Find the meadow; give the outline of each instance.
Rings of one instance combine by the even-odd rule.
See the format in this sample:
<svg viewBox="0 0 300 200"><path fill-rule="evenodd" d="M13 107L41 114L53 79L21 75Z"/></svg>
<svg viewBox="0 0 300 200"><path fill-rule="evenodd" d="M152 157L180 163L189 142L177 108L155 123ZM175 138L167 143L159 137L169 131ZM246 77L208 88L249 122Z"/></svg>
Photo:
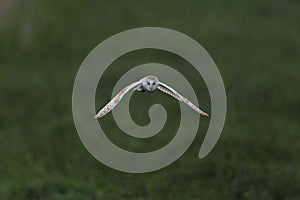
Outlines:
<svg viewBox="0 0 300 200"><path fill-rule="evenodd" d="M160 199L167 200L228 199L300 199L300 122L300 95L299 91L300 79L300 11L300 2L295 0L238 1L234 0L189 1L132 1L128 2L119 0L107 1L40 1L36 0L22 1L15 0L5 6L4 0L0 8L0 199L73 199L121 199L144 200ZM186 153L171 165L158 171L142 174L132 174L120 172L110 168L97 161L85 148L78 135L74 125L72 113L72 89L77 72L83 60L95 46L110 36L129 29L146 26L163 27L177 30L197 40L209 53L217 65L224 81L227 95L227 117L221 137L212 152L203 159L198 159L197 155L209 123L209 118L202 121L196 138ZM135 106L130 106L134 120L139 124L146 125L149 119L145 115L152 102L164 102L169 115L165 128L158 136L145 141L128 137L121 132L113 121L111 114L100 123L112 141L126 149L144 151L162 146L172 139L178 123L178 103L163 95L155 94L153 98L146 94L149 100L143 103L144 95L134 94L132 100ZM113 85L124 72L134 66L149 62L163 63L179 68L186 65L185 75L193 82L199 81L195 79L188 63L174 55L159 50L141 50L123 56L111 65L101 82L106 85L96 97L96 104L98 108L109 100ZM209 95L204 83L200 80L201 85L195 88L201 98L209 100ZM202 103L204 108L210 109L210 101Z"/></svg>

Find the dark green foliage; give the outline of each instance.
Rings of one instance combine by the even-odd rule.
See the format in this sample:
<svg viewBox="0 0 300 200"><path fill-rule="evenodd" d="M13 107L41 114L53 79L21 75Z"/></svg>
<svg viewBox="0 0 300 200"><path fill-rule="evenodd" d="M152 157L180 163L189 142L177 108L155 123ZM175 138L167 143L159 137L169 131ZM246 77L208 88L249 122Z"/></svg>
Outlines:
<svg viewBox="0 0 300 200"><path fill-rule="evenodd" d="M154 199L187 200L206 199L300 199L300 122L300 95L299 91L300 79L300 22L299 2L294 0L240 1L233 0L223 1L199 1L193 0L155 1L49 1L28 0L16 2L0 10L0 199L136 199L143 200ZM73 122L71 106L72 87L79 66L91 49L110 36L125 30L143 26L160 26L180 31L194 38L210 53L220 70L226 87L228 102L228 110L226 122L221 138L210 155L201 160L196 158L210 119L203 119L196 139L190 149L176 162L160 171L144 174L129 174L118 172L101 164L90 155L80 141ZM174 135L179 121L178 114L178 104L164 95L156 94L147 97L147 102L140 102L144 95L134 94L131 103L138 109L131 109L133 118L138 124L145 125L150 121L146 116L149 106L154 102L165 102L170 118L164 130L153 138L144 141L128 137L118 129L109 115L101 121L104 128L110 131L110 139L123 148L138 151L148 151L165 145ZM195 78L190 65L176 56L168 53L154 50L141 50L123 56L108 69L99 86L105 86L97 96L97 109L109 100L113 85L125 71L136 65L149 62L155 62L167 64L180 70L184 65L184 74L193 83L202 83L195 88L199 98L208 100L203 102L203 108L210 108L209 94L202 80Z"/></svg>

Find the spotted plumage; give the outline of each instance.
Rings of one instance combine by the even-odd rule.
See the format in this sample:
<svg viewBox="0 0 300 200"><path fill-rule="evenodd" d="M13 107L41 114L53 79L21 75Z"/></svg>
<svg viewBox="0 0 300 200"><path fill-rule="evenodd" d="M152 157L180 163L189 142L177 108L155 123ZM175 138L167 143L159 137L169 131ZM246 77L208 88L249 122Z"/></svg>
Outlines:
<svg viewBox="0 0 300 200"><path fill-rule="evenodd" d="M157 89L175 98L176 99L185 103L190 107L201 115L205 116L209 116L209 115L201 110L187 99L181 95L171 87L166 84L159 81L158 78L152 75L149 75L139 80L139 81L135 82L124 88L104 107L95 115L95 118L100 118L102 117L111 111L121 100L126 93L132 89L136 91L143 92L147 91L151 92Z"/></svg>

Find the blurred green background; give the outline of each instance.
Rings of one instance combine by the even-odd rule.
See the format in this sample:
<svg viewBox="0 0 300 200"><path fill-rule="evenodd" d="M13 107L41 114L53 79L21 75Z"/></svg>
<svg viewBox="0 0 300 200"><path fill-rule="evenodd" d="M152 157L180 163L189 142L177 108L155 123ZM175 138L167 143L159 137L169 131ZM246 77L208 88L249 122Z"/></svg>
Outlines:
<svg viewBox="0 0 300 200"><path fill-rule="evenodd" d="M187 199L300 199L300 122L300 95L299 91L300 55L300 2L296 0L236 1L238 0L216 1L177 0L171 1L75 1L1 0L0 6L0 199L137 199L141 200L164 199L176 200ZM211 153L203 159L198 159L197 155L209 123L209 119L202 120L197 137L187 152L178 160L171 165L161 170L145 174L129 174L116 171L105 166L91 156L80 141L73 122L71 106L72 88L77 71L84 58L98 43L115 34L128 29L145 26L153 26L170 28L185 33L199 42L210 54L218 66L223 78L227 93L228 109L225 126L219 141ZM100 122L113 142L124 148L137 151L145 151L161 147L171 140L177 130L174 124L179 124L178 111L180 105L164 95L156 93L152 95L134 94L131 105L136 102L137 110L131 106L133 118L138 124L145 125L150 121L147 117L148 107L154 102L163 102L169 114L167 123L163 131L153 138L143 141L131 138L120 131L114 123L111 114ZM99 84L103 89L97 93L96 105L98 109L109 100L113 85L125 71L138 64L149 62L158 62L179 68L185 66L185 75L196 85L195 90L201 99L204 110L210 111L210 101L207 89L202 80L193 76L193 72L187 62L166 52L151 50L143 50L126 54L112 64Z"/></svg>

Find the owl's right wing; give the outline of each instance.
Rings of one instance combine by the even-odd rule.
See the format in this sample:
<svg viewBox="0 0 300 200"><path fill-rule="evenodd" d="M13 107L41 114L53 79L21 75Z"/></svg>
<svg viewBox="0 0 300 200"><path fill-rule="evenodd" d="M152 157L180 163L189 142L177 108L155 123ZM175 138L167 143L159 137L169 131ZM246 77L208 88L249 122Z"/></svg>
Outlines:
<svg viewBox="0 0 300 200"><path fill-rule="evenodd" d="M98 112L95 116L96 119L102 117L111 111L120 101L126 93L132 89L133 89L140 86L141 84L141 80L138 81L133 83L122 89L111 101Z"/></svg>
<svg viewBox="0 0 300 200"><path fill-rule="evenodd" d="M185 103L194 110L200 114L204 116L209 116L208 114L201 110L186 98L180 94L178 92L168 85L164 83L160 82L159 83L158 89L163 92L177 99L177 100L181 101Z"/></svg>

